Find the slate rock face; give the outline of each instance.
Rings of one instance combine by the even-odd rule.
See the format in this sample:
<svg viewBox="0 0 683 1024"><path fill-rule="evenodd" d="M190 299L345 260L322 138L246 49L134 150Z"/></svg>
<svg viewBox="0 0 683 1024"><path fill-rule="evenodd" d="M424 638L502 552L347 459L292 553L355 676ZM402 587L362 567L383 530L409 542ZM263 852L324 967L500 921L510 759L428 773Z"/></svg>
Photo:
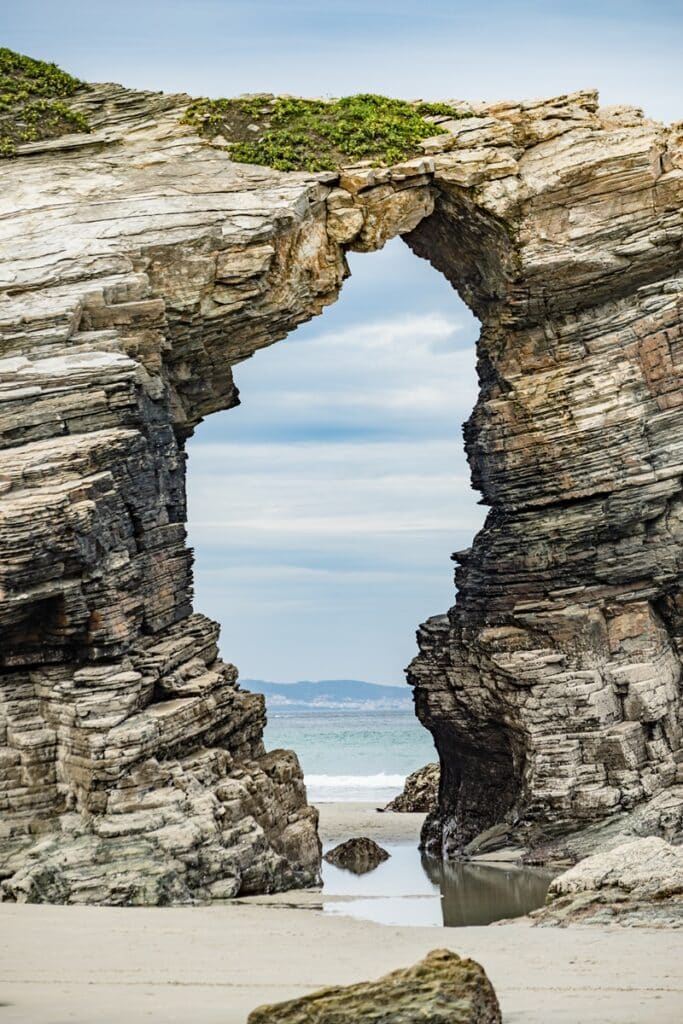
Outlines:
<svg viewBox="0 0 683 1024"><path fill-rule="evenodd" d="M527 849L579 832L599 843L601 825L673 839L682 836L680 654L683 635L683 333L683 135L628 108L602 109L592 91L536 102L481 105L466 121L439 120L420 157L392 167L288 174L237 163L180 122L190 98L137 92L110 85L94 87L69 101L89 117L92 133L20 146L17 159L0 161L0 629L0 874L4 898L80 902L180 902L317 882L321 851L297 760L290 752L264 752L264 700L239 688L236 668L218 658L218 626L192 610L192 553L186 543L185 440L204 416L238 403L233 366L286 335L339 296L348 250L372 252L397 234L447 277L483 323L477 352L481 395L464 432L473 478L491 512L470 550L458 553L457 604L419 629L419 654L409 669L419 718L434 736L442 767L440 798L422 837L431 852L455 856L479 833L499 824Z"/></svg>
<svg viewBox="0 0 683 1024"><path fill-rule="evenodd" d="M352 838L337 846L324 855L324 860L338 867L349 870L356 874L363 874L373 870L381 863L389 859L390 854L375 842L367 837Z"/></svg>
<svg viewBox="0 0 683 1024"><path fill-rule="evenodd" d="M410 774L405 781L403 792L386 805L384 811L423 813L435 811L438 804L438 798L440 774L440 768L438 763L431 763Z"/></svg>
<svg viewBox="0 0 683 1024"><path fill-rule="evenodd" d="M539 924L620 924L628 926L683 927L683 849L656 837L648 837L624 844L586 858L553 880L550 886L546 906L530 916Z"/></svg>
<svg viewBox="0 0 683 1024"><path fill-rule="evenodd" d="M249 1015L248 1024L367 1024L462 1024L500 1024L502 1018L495 993L482 967L472 960L462 959L448 950L432 950L425 959L411 968L395 971L375 981L344 987L328 988L291 1001L259 1007Z"/></svg>

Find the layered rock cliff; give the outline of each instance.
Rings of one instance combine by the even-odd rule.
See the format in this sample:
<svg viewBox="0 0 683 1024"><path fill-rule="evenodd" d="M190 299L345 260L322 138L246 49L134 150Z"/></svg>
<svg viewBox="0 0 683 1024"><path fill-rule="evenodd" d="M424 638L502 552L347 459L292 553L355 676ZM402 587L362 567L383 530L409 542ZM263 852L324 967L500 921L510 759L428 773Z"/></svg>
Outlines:
<svg viewBox="0 0 683 1024"><path fill-rule="evenodd" d="M372 251L397 234L449 278L483 323L478 351L481 394L465 433L473 477L491 511L471 550L460 554L456 607L419 630L420 654L409 670L419 716L435 737L442 763L439 810L430 820L424 840L449 855L482 831L498 824L530 845L630 813L635 828L680 837L683 795L675 786L679 751L683 464L681 307L683 151L681 132L647 121L633 109L600 110L593 92L542 102L481 107L466 122L440 118L420 157L391 167L284 173L235 162L180 121L190 99L99 85L76 95L71 105L87 117L93 132L19 146L17 158L0 162L0 429L2 440L0 711L0 875L6 899L161 903L314 883L320 862L315 823L294 754L263 751L264 700L239 688L236 670L217 658L218 626L192 611L191 553L185 543L185 440L203 416L238 403L232 367L335 301L346 273L345 250Z"/></svg>
<svg viewBox="0 0 683 1024"><path fill-rule="evenodd" d="M481 395L464 431L474 484L491 510L471 549L456 554L458 600L447 616L431 619L419 632L421 653L410 669L419 715L435 736L442 763L440 803L422 835L426 846L447 854L465 849L476 835L493 826L514 842L534 847L573 831L588 830L588 842L558 847L574 854L620 832L683 838L683 791L681 783L681 573L683 349L682 314L683 133L640 120L628 112L595 110L588 96L568 104L556 112L499 108L492 112L519 148L510 152L515 171L467 190L444 187L435 215L421 223L408 242L448 274L483 322L477 353Z"/></svg>

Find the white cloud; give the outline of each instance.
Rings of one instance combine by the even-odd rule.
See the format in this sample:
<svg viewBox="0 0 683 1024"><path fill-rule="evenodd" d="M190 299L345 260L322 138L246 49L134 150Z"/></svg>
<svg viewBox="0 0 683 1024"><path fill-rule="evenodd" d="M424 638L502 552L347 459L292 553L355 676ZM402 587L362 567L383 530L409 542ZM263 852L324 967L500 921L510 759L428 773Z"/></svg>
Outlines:
<svg viewBox="0 0 683 1024"><path fill-rule="evenodd" d="M268 443L199 445L191 461L190 516L193 536L231 536L234 543L237 533L313 534L343 537L352 534L383 534L461 529L477 529L483 515L469 486L459 442L433 441L424 442L302 443L281 446Z"/></svg>
<svg viewBox="0 0 683 1024"><path fill-rule="evenodd" d="M424 315L380 320L335 331L322 331L303 342L294 338L262 351L236 369L236 378L245 407L257 401L260 429L269 423L308 423L375 428L385 431L404 430L409 419L422 432L429 432L437 421L442 432L446 429L457 439L462 421L468 416L476 398L476 381L472 346L457 348L466 325L437 313ZM235 415L243 417L241 408Z"/></svg>
<svg viewBox="0 0 683 1024"><path fill-rule="evenodd" d="M327 351L333 348L341 349L345 354L350 350L361 356L368 348L376 352L385 349L390 349L397 343L403 343L412 348L429 349L435 341L439 342L452 336L463 329L463 325L439 312L409 315L400 318L392 317L360 324L334 331L322 331L315 340Z"/></svg>

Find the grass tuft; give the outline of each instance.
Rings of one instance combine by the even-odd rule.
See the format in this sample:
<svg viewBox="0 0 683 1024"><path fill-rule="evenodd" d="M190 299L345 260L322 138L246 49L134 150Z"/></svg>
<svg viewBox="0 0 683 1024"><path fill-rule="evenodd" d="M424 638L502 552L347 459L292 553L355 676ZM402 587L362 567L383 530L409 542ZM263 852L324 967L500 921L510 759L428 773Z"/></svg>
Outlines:
<svg viewBox="0 0 683 1024"><path fill-rule="evenodd" d="M265 165L284 171L303 170L313 172L331 170L363 159L376 163L392 164L419 153L418 142L437 133L435 125L426 121L426 117L444 115L454 119L471 116L443 103L411 103L373 94L361 94L332 101L308 100L267 95L219 100L200 99L192 102L182 120L206 138L224 137L231 157L234 161Z"/></svg>
<svg viewBox="0 0 683 1024"><path fill-rule="evenodd" d="M15 155L17 145L56 137L69 132L87 132L89 128L86 118L81 114L72 110L63 101L81 87L82 83L53 64L39 61L0 47L0 157L10 157Z"/></svg>

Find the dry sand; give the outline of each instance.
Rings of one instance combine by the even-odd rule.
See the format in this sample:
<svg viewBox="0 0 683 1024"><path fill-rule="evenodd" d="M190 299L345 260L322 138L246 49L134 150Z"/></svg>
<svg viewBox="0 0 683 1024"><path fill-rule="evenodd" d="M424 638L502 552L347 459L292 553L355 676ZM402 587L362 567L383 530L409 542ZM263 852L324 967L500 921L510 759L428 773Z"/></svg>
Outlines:
<svg viewBox="0 0 683 1024"><path fill-rule="evenodd" d="M0 1024L219 1024L244 1024L249 1010L259 1003L291 997L327 984L354 982L414 962L432 948L445 946L481 961L494 983L508 1024L679 1024L683 1017L683 935L679 932L587 928L539 929L524 924L458 929L387 927L332 915L304 904L320 904L321 896L308 897L295 909L296 898L257 900L208 907L128 909L0 905ZM326 841L366 833L382 841L415 838L420 816L382 816L360 805L327 805L322 814L323 835Z"/></svg>

